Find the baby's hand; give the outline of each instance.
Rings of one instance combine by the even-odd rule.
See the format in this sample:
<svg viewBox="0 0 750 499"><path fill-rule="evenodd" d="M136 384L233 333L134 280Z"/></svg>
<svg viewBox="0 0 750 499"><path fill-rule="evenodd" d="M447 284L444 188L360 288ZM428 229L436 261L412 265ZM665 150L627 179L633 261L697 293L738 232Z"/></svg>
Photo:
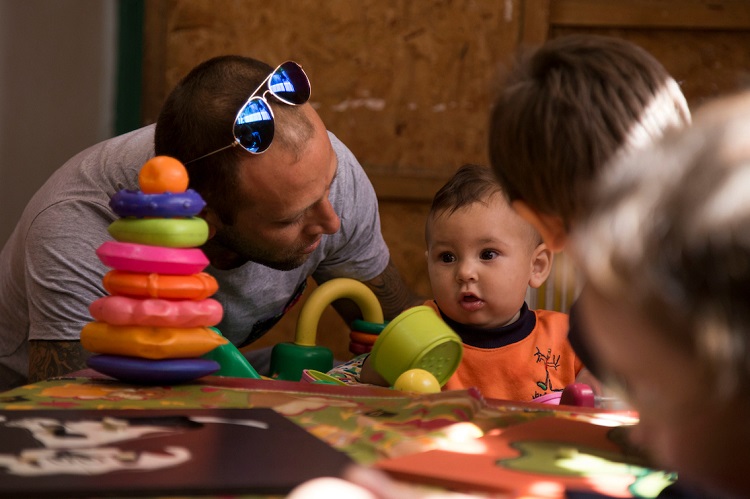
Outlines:
<svg viewBox="0 0 750 499"><path fill-rule="evenodd" d="M374 368L372 364L371 358L372 357L368 355L363 362L360 374L360 382L363 383L370 384L387 387L390 386L387 380L380 375Z"/></svg>

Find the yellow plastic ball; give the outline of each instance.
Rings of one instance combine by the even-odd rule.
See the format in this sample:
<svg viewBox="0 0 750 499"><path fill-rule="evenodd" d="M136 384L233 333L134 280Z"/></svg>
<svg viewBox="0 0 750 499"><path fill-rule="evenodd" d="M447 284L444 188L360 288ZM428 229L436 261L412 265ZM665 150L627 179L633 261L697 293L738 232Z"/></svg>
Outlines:
<svg viewBox="0 0 750 499"><path fill-rule="evenodd" d="M176 193L184 192L187 188L189 183L188 173L184 166L181 162L174 158L166 156L156 156L147 161L142 167L139 173L139 186L142 192L148 194L159 194L167 192Z"/></svg>
<svg viewBox="0 0 750 499"><path fill-rule="evenodd" d="M400 391L420 393L439 393L441 389L440 385L434 375L427 371L422 369L409 369L401 374L395 381L393 388Z"/></svg>

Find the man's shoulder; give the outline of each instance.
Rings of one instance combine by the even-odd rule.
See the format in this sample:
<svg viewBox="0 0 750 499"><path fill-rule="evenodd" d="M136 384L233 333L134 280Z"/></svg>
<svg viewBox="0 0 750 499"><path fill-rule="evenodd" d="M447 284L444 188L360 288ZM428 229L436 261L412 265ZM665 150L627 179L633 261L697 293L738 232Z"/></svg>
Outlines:
<svg viewBox="0 0 750 499"><path fill-rule="evenodd" d="M137 187L137 174L143 163L153 156L153 126L149 126L103 141L84 150L75 155L53 173L34 195L26 206L19 223L26 226L25 232L33 227L46 231L54 228L59 224L68 228L72 225L83 231L88 230L92 219L103 221L94 225L96 230L101 230L101 223L109 223L113 218L108 205L110 197L120 189Z"/></svg>
<svg viewBox="0 0 750 499"><path fill-rule="evenodd" d="M336 155L339 164L339 168L342 168L346 170L362 170L361 164L353 153L331 130L327 131L331 144Z"/></svg>
<svg viewBox="0 0 750 499"><path fill-rule="evenodd" d="M365 196L374 197L374 189L366 173L357 158L347 146L331 132L327 131L338 162L337 179L333 187L334 193L338 192L342 192L346 193L345 199L353 203L355 208L360 196Z"/></svg>
<svg viewBox="0 0 750 499"><path fill-rule="evenodd" d="M143 162L154 155L154 137L155 125L148 125L132 131L103 141L88 148L78 155L78 157L90 158L102 163L126 164L131 165L138 163L137 167L140 167Z"/></svg>
<svg viewBox="0 0 750 499"><path fill-rule="evenodd" d="M342 153L347 153L351 154L351 153L347 146L331 131L327 130L328 136L333 148L337 155L339 155Z"/></svg>
<svg viewBox="0 0 750 499"><path fill-rule="evenodd" d="M64 196L71 195L76 198L100 190L106 191L107 199L116 191L125 188L133 189L137 187L137 174L140 168L149 158L153 157L153 146L154 126L150 125L119 136L111 138L89 147L73 157L55 172L41 191L50 190Z"/></svg>

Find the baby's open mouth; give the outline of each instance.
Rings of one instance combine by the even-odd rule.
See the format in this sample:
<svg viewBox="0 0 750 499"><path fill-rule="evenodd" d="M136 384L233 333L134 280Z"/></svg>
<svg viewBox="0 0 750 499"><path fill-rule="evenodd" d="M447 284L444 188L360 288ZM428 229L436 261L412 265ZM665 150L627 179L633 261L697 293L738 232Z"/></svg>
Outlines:
<svg viewBox="0 0 750 499"><path fill-rule="evenodd" d="M461 306L466 310L472 312L477 310L483 307L484 301L480 298L473 294L469 293L462 296L460 302Z"/></svg>

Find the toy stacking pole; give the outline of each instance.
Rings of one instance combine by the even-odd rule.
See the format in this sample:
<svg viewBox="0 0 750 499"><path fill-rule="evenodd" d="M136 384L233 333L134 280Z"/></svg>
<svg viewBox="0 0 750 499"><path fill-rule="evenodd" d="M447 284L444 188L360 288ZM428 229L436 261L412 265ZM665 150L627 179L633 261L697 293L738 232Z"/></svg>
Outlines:
<svg viewBox="0 0 750 499"><path fill-rule="evenodd" d="M356 280L345 278L337 278L322 284L312 292L304 304L298 319L294 343L279 343L272 349L271 366L272 375L275 379L300 381L303 370L310 369L325 372L333 368L333 354L330 349L322 346L316 346L316 335L318 323L325 308L334 301L344 298L352 299L359 307L366 321L376 323L384 323L382 310L376 296L366 285Z"/></svg>

